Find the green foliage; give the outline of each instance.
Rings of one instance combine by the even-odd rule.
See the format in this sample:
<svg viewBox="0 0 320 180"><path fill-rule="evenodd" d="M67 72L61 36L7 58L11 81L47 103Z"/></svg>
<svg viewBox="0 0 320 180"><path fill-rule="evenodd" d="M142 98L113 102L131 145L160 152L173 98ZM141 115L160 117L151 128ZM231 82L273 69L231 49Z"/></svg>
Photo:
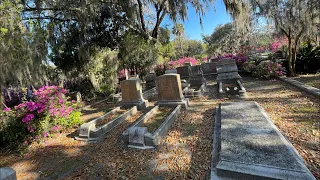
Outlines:
<svg viewBox="0 0 320 180"><path fill-rule="evenodd" d="M277 77L277 76L281 76L285 74L285 69L279 64L275 62L269 61L264 61L260 63L257 65L252 61L248 61L244 63L243 62L242 68L244 71L256 77L267 79L271 79Z"/></svg>
<svg viewBox="0 0 320 180"><path fill-rule="evenodd" d="M16 148L18 144L20 144L26 138L26 134L28 134L29 133L27 129L25 124L22 123L20 119L17 118L16 114L11 111L9 112L4 112L0 110L0 118L1 116L0 125L0 141L3 146L1 147L5 147L9 146L9 148Z"/></svg>
<svg viewBox="0 0 320 180"><path fill-rule="evenodd" d="M81 114L81 112L77 111L75 111L71 113L68 118L63 118L61 117L57 119L57 124L63 126L61 127L69 128L82 123L80 120Z"/></svg>
<svg viewBox="0 0 320 180"><path fill-rule="evenodd" d="M123 42L121 42L119 50L119 54L118 56L120 60L122 67L125 68L129 69L129 70L138 72L143 73L157 61L159 57L159 50L160 44L155 44L151 41L146 40L142 38L138 35L136 35L133 33L127 33L124 37L124 38Z"/></svg>
<svg viewBox="0 0 320 180"><path fill-rule="evenodd" d="M241 41L243 40L239 35L235 29L234 24L230 23L227 23L227 24L216 27L213 33L209 36L203 36L203 39L207 46L207 54L212 55L219 53L233 53L238 50L243 42Z"/></svg>

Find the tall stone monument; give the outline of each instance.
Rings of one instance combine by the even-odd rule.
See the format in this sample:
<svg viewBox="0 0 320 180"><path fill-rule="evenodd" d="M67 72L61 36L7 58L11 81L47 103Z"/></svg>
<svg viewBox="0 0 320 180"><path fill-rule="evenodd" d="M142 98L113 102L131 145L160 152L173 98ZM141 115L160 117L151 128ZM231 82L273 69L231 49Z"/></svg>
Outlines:
<svg viewBox="0 0 320 180"><path fill-rule="evenodd" d="M141 83L139 78L131 78L127 80L125 80L120 82L121 87L122 97L121 106L124 107L128 107L137 106L139 110L142 109L146 108L148 105L148 101L143 98L142 89Z"/></svg>
<svg viewBox="0 0 320 180"><path fill-rule="evenodd" d="M173 106L182 105L182 107L187 108L189 103L189 100L183 96L181 83L179 74L164 74L166 75L159 76L156 81L157 83L158 100L156 104L160 106Z"/></svg>

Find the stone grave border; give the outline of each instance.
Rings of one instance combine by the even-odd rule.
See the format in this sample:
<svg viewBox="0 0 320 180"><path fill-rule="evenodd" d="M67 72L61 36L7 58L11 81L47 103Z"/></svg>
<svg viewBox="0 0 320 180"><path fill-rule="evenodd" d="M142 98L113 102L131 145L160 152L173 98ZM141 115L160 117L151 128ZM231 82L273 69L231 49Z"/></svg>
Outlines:
<svg viewBox="0 0 320 180"><path fill-rule="evenodd" d="M137 113L137 106L133 106L132 108L115 118L109 122L98 128L95 127L95 124L99 121L119 110L120 110L121 107L117 107L105 114L99 117L81 125L79 129L79 136L75 137L76 140L91 141L95 141L99 139L99 138L103 138L104 135L120 124L128 118Z"/></svg>
<svg viewBox="0 0 320 180"><path fill-rule="evenodd" d="M177 119L181 111L181 105L177 105L176 107L172 108L174 110L170 111L170 114L166 116L164 122L155 130L153 134L149 132L147 132L144 136L145 145L154 147L158 145L162 137L166 135L174 121ZM155 112L159 107L160 106L155 106L155 107L141 117L131 126L126 130L122 133L122 138L125 144L129 144L129 134L130 128L137 127L138 127L152 117Z"/></svg>
<svg viewBox="0 0 320 180"><path fill-rule="evenodd" d="M283 76L278 76L278 80L279 78L280 80L289 84L301 90L318 98L320 98L320 89L318 89L314 87L310 86L296 80L290 79Z"/></svg>
<svg viewBox="0 0 320 180"><path fill-rule="evenodd" d="M220 162L221 140L221 103L216 107L216 111L213 116L214 120L213 145L211 167L211 180L226 180L226 179L230 180L236 177L238 177L234 179L278 179L283 174L283 170L279 168L280 169L270 168L269 166L253 164L251 165L243 165L245 164L233 165L229 164L227 160L224 160L224 162ZM283 136L279 130L272 121L265 111L258 103L254 101L262 115L266 118L267 121L275 131L280 139L284 144L288 150L293 156L304 170L305 175L303 178L307 177L311 179L315 179L311 172L308 169L304 163L304 161L292 144ZM301 179L301 174L293 170L291 172L287 172L286 178L291 179L298 178L296 179ZM228 167L234 169L234 171L225 170L224 167ZM246 172L246 174L242 174L238 169L241 169ZM225 177L227 174L233 177ZM220 172L218 172L218 168L221 168Z"/></svg>

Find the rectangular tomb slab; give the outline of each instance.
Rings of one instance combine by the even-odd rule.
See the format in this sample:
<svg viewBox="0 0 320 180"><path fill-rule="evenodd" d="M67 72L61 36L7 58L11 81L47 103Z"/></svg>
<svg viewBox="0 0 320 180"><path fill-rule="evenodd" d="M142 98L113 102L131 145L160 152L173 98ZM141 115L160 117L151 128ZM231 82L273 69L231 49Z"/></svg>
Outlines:
<svg viewBox="0 0 320 180"><path fill-rule="evenodd" d="M235 102L231 103L222 103L220 109L217 113L217 117L216 121L221 123L220 134L220 138L214 144L222 149L215 151L219 153L213 153L213 158L218 154L218 159L214 160L213 164L216 164L216 174L221 177L226 177L238 179L315 179L304 164L303 160L291 144L283 136L269 118L262 108L255 102ZM215 136L218 136L215 131Z"/></svg>

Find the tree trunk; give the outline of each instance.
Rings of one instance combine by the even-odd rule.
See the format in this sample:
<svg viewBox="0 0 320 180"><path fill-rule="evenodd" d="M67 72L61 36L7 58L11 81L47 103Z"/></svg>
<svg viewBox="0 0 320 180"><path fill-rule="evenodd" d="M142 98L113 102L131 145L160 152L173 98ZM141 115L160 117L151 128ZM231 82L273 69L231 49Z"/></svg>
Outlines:
<svg viewBox="0 0 320 180"><path fill-rule="evenodd" d="M3 93L2 89L2 85L0 82L0 110L3 110L4 108L4 97L2 91Z"/></svg>
<svg viewBox="0 0 320 180"><path fill-rule="evenodd" d="M290 27L287 34L285 31L284 31L288 39L288 64L289 76L294 76L295 74L293 70L292 63L293 65L292 50L292 42L291 35L291 31Z"/></svg>

